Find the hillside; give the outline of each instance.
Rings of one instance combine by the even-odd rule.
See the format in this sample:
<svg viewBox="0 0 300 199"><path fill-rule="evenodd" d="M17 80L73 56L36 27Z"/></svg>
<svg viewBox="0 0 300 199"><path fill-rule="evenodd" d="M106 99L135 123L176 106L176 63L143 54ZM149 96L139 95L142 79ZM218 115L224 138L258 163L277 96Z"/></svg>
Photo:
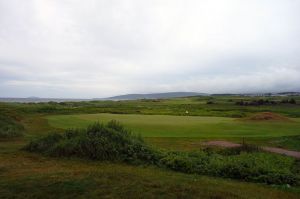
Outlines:
<svg viewBox="0 0 300 199"><path fill-rule="evenodd" d="M128 100L145 99L162 99L171 98L182 97L195 96L202 95L200 96L207 95L207 94L202 93L190 92L169 92L165 93L161 93L143 94L132 94L120 95L107 98L109 100Z"/></svg>

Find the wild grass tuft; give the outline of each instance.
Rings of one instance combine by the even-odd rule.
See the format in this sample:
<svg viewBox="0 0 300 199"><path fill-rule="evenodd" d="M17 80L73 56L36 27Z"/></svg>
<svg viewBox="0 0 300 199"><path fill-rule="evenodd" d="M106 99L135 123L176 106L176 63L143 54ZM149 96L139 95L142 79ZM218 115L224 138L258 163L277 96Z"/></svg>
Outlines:
<svg viewBox="0 0 300 199"><path fill-rule="evenodd" d="M14 116L9 114L4 111L0 111L0 138L8 138L19 137L23 135L24 128L18 120L17 120L16 116Z"/></svg>

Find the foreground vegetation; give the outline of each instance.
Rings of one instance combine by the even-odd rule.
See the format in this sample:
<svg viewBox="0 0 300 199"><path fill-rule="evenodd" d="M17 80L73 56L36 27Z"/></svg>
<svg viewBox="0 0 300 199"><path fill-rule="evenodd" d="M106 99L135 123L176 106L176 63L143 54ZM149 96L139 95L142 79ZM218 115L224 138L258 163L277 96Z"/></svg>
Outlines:
<svg viewBox="0 0 300 199"><path fill-rule="evenodd" d="M242 182L181 173L158 168L106 162L92 161L77 159L52 158L37 154L23 152L18 149L22 144L15 142L4 142L0 151L0 194L1 198L27 199L38 198L44 199L61 198L126 198L130 199L135 198L160 198L164 199L183 198L224 198L228 199L232 198L237 199L251 198L266 199L295 199L299 198L299 194L296 189L283 186L270 187L265 185Z"/></svg>
<svg viewBox="0 0 300 199"><path fill-rule="evenodd" d="M162 152L153 149L146 144L141 137L134 136L120 124L115 121L110 121L107 125L96 123L84 129L68 129L63 135L57 134L50 134L37 140L30 142L25 149L29 151L42 153L54 156L77 157L99 160L119 161L123 162L151 164L161 167L165 167L177 171L181 171L187 173L203 174L222 177L226 177L240 179L248 181L261 182L271 184L287 184L294 185L300 183L300 174L298 169L297 171L298 164L294 159L271 154L266 154L261 152L251 153L245 153L241 149L237 154L236 151L229 153L217 153L213 151L183 152Z"/></svg>
<svg viewBox="0 0 300 199"><path fill-rule="evenodd" d="M140 162L152 164L158 160L158 156L155 151L148 146L141 137L133 135L121 125L115 121L110 121L107 125L96 123L87 127L86 129L72 129L66 130L64 134L62 135L58 133L53 133L34 141L32 141L24 148L27 150L33 152L39 152L50 155L59 156L72 157L72 156L92 159L95 160L106 160L136 163Z"/></svg>
<svg viewBox="0 0 300 199"><path fill-rule="evenodd" d="M24 128L20 122L20 118L16 115L7 111L8 110L0 109L0 139L3 138L10 138L19 137L23 135Z"/></svg>

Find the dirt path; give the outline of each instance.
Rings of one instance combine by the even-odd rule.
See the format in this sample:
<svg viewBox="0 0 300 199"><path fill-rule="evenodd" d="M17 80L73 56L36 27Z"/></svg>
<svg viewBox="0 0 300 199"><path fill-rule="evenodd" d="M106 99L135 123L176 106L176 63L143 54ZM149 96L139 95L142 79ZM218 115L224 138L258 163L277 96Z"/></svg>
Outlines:
<svg viewBox="0 0 300 199"><path fill-rule="evenodd" d="M274 147L262 147L261 146L262 150L269 152L280 154L292 157L299 159L300 159L300 152L288 150L280 148ZM208 146L218 146L228 148L232 148L241 146L241 144L231 142L227 141L207 141L209 142L204 142L203 145Z"/></svg>

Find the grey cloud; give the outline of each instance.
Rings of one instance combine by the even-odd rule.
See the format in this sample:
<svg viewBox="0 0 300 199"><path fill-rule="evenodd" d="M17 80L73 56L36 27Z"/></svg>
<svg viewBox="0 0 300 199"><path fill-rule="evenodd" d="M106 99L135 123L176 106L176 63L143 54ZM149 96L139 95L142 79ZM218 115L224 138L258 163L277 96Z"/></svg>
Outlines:
<svg viewBox="0 0 300 199"><path fill-rule="evenodd" d="M27 1L17 0L0 0L0 91L2 96L11 96L24 97L29 96L54 97L103 97L118 94L143 92L189 91L206 92L250 92L299 90L300 60L300 14L298 10L300 2L292 0L256 0L252 1L232 0L202 0L198 1L170 0L139 1L103 0L72 1L66 0L31 0Z"/></svg>

